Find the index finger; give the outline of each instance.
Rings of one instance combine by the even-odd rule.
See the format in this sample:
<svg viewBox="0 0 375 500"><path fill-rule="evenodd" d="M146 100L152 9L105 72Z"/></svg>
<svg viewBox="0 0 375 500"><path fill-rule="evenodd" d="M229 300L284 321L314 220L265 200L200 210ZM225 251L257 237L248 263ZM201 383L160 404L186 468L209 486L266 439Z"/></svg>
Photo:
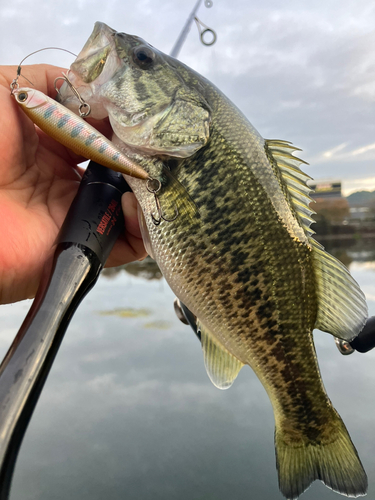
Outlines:
<svg viewBox="0 0 375 500"><path fill-rule="evenodd" d="M64 68L46 64L37 64L33 65L28 65L22 66L19 81L20 86L29 86L26 80L22 78L22 75L32 82L35 88L54 98L56 94L54 86L54 82L57 77L62 76L62 72L66 72L67 68ZM3 84L9 87L12 81L16 78L18 66L0 66L0 76Z"/></svg>

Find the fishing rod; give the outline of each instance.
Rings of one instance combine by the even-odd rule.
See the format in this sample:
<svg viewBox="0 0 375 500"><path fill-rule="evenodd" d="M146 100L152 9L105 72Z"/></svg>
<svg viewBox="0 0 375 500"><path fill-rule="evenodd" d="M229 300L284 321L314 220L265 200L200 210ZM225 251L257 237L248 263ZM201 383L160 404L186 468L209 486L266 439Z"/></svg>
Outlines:
<svg viewBox="0 0 375 500"><path fill-rule="evenodd" d="M216 41L217 37L216 33L213 29L209 28L197 18L196 14L203 0L197 0L197 1L182 30L170 53L171 56L177 58L180 51L190 30L193 22L195 20L199 31L200 39L203 45L209 46L213 45ZM211 8L213 4L212 0L205 0L205 5L207 8ZM205 37L208 33L211 38L209 41L205 40Z"/></svg>
<svg viewBox="0 0 375 500"><path fill-rule="evenodd" d="M124 232L124 218L121 207L121 195L130 189L122 175L91 161L85 173L76 196L69 210L49 259L46 264L37 293L30 310L13 342L0 367L0 500L8 499L14 467L20 446L29 422L67 328L74 313L84 297L95 284L119 235Z"/></svg>

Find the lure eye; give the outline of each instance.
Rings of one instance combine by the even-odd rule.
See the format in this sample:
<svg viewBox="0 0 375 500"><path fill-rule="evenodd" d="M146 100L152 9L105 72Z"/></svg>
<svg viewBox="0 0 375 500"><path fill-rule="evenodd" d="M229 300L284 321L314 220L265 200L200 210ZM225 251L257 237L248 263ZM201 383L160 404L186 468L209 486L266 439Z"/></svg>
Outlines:
<svg viewBox="0 0 375 500"><path fill-rule="evenodd" d="M25 102L27 100L28 96L27 92L22 92L17 95L17 100L20 102Z"/></svg>
<svg viewBox="0 0 375 500"><path fill-rule="evenodd" d="M143 69L147 69L151 67L154 61L155 57L155 55L153 51L148 47L144 46L140 46L136 48L135 49L133 53L133 59L136 64L141 68Z"/></svg>

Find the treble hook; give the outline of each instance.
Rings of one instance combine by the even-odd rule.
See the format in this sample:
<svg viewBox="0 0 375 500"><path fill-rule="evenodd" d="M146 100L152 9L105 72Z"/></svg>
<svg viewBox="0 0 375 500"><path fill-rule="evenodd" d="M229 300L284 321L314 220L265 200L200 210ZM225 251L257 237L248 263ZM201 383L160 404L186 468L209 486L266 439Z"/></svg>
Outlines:
<svg viewBox="0 0 375 500"><path fill-rule="evenodd" d="M56 84L57 80L63 80L68 84L72 91L80 102L82 104L80 104L78 109L79 113L80 116L84 118L88 116L91 112L91 108L89 104L84 101L77 89L73 84L65 73L62 73L63 77L57 77L54 81L54 87L57 93L61 95L59 89L57 89ZM84 108L87 108L87 111L83 111Z"/></svg>
<svg viewBox="0 0 375 500"><path fill-rule="evenodd" d="M195 16L194 19L196 23L199 33L201 41L203 45L210 46L214 44L216 42L217 36L215 31L207 26ZM208 33L211 33L212 37L212 40L208 42L204 40L204 35ZM212 5L212 1L210 6L206 4L206 7L211 7ZM200 28L204 28L203 30Z"/></svg>
<svg viewBox="0 0 375 500"><path fill-rule="evenodd" d="M161 182L157 179L151 178L147 180L146 187L148 191L154 195L154 198L157 209L158 215L158 220L151 211L151 217L154 225L158 226L161 222L163 220L167 222L171 222L177 219L179 214L177 206L175 210L175 215L173 218L169 219L163 214L159 199L157 195L161 189ZM157 187L155 188L151 187L151 182L157 182Z"/></svg>

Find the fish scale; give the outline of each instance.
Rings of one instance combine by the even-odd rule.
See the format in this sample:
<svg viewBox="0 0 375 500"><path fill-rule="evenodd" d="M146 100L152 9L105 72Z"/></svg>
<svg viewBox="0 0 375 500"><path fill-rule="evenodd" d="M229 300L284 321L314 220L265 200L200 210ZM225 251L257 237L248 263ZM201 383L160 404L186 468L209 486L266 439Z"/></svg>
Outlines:
<svg viewBox="0 0 375 500"><path fill-rule="evenodd" d="M265 345L272 341L271 328L279 327L283 322L272 319L276 311L291 310L283 303L301 294L300 280L296 278L291 282L288 276L298 276L299 267L298 260L306 258L309 252L305 245L297 244L294 250L289 245L289 235L277 219L264 221L264 216L255 212L254 207L259 206L260 210L267 212L264 202L259 201L266 197L261 186L252 178L247 185L243 182L245 191L251 191L252 214L239 225L238 208L240 194L238 190L233 197L228 199L229 176L233 177L233 172L228 173L226 156L221 158L223 180L220 182L221 174L220 170L215 173L215 191L208 190L208 197L204 189L205 184L209 187L212 176L210 164L197 153L197 165L200 171L191 193L200 209L202 220L199 230L194 231L194 236L187 239L186 235L192 228L187 225L184 229L182 217L171 223L164 222L157 228L149 227L150 232L158 232L153 240L159 241L160 249L156 250L157 254L167 254L165 247L172 238L174 253L168 252L168 258L179 262L182 269L178 273L178 286L173 286L174 269L168 264L168 269L161 269L177 295L181 297L182 289L188 287L184 273L198 286L193 301L191 296L181 298L200 319L207 317L225 347L229 348L242 361L251 365L258 364L257 372L261 372L260 361L264 361L268 384L280 379L281 371L279 365L270 370L267 358L261 354ZM257 275L257 269L270 269L269 265L265 266L260 260L259 252L254 252L254 248L263 248L263 252L267 245L259 245L259 239L266 240L269 234L280 244L284 240L288 240L288 251L283 254L265 254L265 261L274 261L271 269L277 270L275 278L263 271ZM225 248L225 241L221 234L229 235L228 241L232 242L235 234L241 235L242 244L240 256ZM302 312L310 317L306 327L312 329L315 319L314 302L309 301L311 311L294 312L298 322ZM299 328L288 313L283 324L289 321L293 330L279 335L286 336L291 333L298 338ZM234 347L238 334L245 341L248 358ZM226 282L230 275L228 295L223 295L223 286L219 281L223 275ZM186 162L186 176L192 178L194 159ZM205 295L210 296L212 303L205 310L199 305ZM207 248L216 247L215 255L211 250L201 250L200 241L204 241ZM210 140L212 149L217 152L215 145L215 135L213 131ZM253 311L253 327L249 329L249 311ZM179 177L184 184L183 163L179 168ZM299 356L299 346L295 352L290 349L289 356ZM235 175L243 179L240 169L235 169ZM216 205L215 199L223 200L219 210ZM207 276L210 277L206 293L204 282ZM285 260L288 256L292 265L285 266ZM199 190L200 196L194 197L194 188ZM312 361L312 372L316 370L316 363ZM167 228L168 236L164 235L163 228ZM189 193L189 186L187 181L184 185ZM313 297L314 290L312 283L310 292ZM228 331L223 331L223 325L227 325ZM263 227L259 231L259 223L260 219ZM176 226L176 231L172 232L171 226ZM276 282L285 286L275 287ZM298 290L292 289L293 285L297 285ZM291 379L288 373L286 384ZM271 302L272 298L278 306Z"/></svg>
<svg viewBox="0 0 375 500"><path fill-rule="evenodd" d="M151 177L160 181L160 191L154 195L141 180L127 178L142 210L141 226L146 247L157 261L164 276L178 298L196 315L201 337L205 365L211 381L222 390L230 387L244 363L251 366L265 387L274 409L276 456L280 490L289 499L297 498L315 479L319 479L332 489L348 496L364 495L367 488L367 478L345 426L327 396L321 379L312 336L313 328L320 328L340 338L351 340L362 328L368 313L363 294L345 267L326 252L312 237L308 177L299 167L302 161L291 154L298 149L283 140L264 140L237 108L213 85L188 67L152 47L140 38L116 32L102 23L97 23L89 40L73 65L69 76L87 102L98 101L106 110L119 144ZM112 47L107 53L109 58L117 58L116 70L104 64L101 82L94 86L82 83L80 76L86 75L91 83L104 49L97 40L103 40ZM67 103L72 99L65 87ZM160 214L156 210L156 200L160 205Z"/></svg>

